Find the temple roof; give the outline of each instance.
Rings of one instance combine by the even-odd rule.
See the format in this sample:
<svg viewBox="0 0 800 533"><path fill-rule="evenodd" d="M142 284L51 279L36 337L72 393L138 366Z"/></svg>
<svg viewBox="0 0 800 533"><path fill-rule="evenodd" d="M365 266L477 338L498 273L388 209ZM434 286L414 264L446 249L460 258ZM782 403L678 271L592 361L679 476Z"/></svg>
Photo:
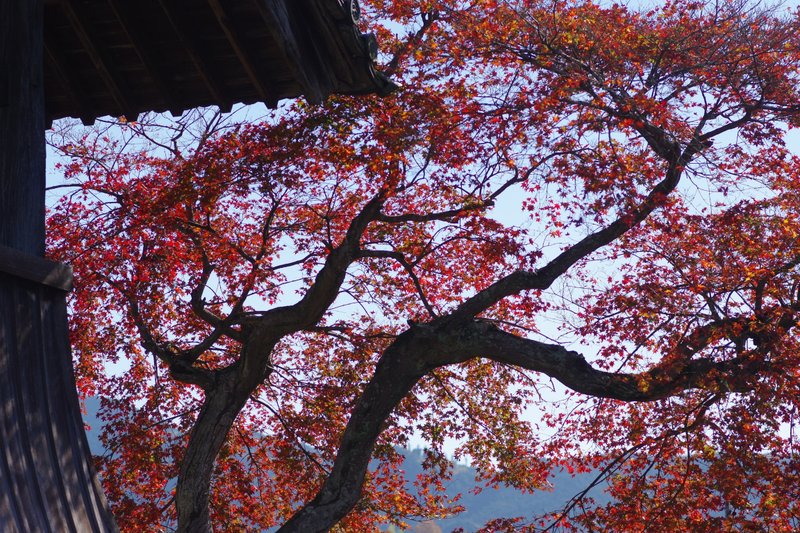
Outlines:
<svg viewBox="0 0 800 533"><path fill-rule="evenodd" d="M214 104L227 111L233 104L261 102L274 107L280 99L302 96L316 104L331 94L388 94L395 86L374 68L376 44L373 36L361 34L356 25L358 7L349 0L112 0L45 0L45 85L47 122L64 117L77 117L90 124L98 116L125 116L132 119L144 111L169 111L176 115L187 109Z"/></svg>

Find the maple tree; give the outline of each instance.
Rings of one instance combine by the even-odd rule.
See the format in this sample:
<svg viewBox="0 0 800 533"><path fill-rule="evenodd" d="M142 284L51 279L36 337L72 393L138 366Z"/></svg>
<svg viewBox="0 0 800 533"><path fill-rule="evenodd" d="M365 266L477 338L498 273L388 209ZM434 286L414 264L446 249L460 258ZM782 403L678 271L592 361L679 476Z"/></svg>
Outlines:
<svg viewBox="0 0 800 533"><path fill-rule="evenodd" d="M597 472L614 500L600 506L579 495L564 509L546 517L499 517L486 531L539 529L682 530L748 529L795 530L800 524L800 450L796 441L800 352L795 332L800 308L800 158L786 146L793 127L800 125L798 15L741 2L674 1L646 9L579 1L370 1L364 15L387 54L382 68L403 87L391 97L335 97L317 108L298 101L261 120L244 122L203 111L177 120L77 132L67 125L49 135L61 153L62 197L49 214L50 254L75 267L71 329L80 392L101 398L105 454L96 461L122 530L249 531L281 526L279 531L364 531L457 513L458 499L447 492L446 442L457 442L456 458L471 460L483 485L506 484L527 492L541 490L555 467ZM426 474L406 481L397 449L414 438L426 441Z"/></svg>

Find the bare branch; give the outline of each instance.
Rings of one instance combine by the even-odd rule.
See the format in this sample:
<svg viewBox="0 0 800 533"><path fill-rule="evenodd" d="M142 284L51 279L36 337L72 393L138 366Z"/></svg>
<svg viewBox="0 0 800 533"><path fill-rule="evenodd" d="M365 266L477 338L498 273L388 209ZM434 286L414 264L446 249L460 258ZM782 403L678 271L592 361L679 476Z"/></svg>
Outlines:
<svg viewBox="0 0 800 533"><path fill-rule="evenodd" d="M437 318L437 314L426 298L424 291L418 278L414 272L413 267L406 259L402 253L396 251L380 250L364 250L360 252L360 256L366 258L388 258L396 260L407 272L412 280L423 305L432 318Z"/></svg>

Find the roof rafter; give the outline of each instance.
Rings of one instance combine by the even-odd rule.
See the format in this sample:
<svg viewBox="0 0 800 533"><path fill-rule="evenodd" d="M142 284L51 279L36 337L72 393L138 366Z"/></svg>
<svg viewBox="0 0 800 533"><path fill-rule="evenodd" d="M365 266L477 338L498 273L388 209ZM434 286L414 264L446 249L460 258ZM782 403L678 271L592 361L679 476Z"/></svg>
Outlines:
<svg viewBox="0 0 800 533"><path fill-rule="evenodd" d="M82 21L82 17L77 13L71 2L62 0L61 5L72 27L73 27L103 82L108 89L112 97L121 110L132 110L133 108L116 77L102 55L100 48L87 30Z"/></svg>
<svg viewBox="0 0 800 533"><path fill-rule="evenodd" d="M198 51L196 43L183 28L178 19L174 16L165 0L158 0L158 3L179 40L184 50L189 56L196 70L210 94L214 102L216 102L223 111L230 110L232 103L224 94L220 86L213 77L202 56ZM179 110L172 110L174 114L179 114Z"/></svg>
<svg viewBox="0 0 800 533"><path fill-rule="evenodd" d="M297 44L299 41L296 36L291 24L286 3L284 0L271 1L267 0L253 0L262 18L276 43L279 50L293 74L303 87L306 99L312 103L322 103L327 93L321 86L320 80L309 75L309 70L301 67L304 63L303 55Z"/></svg>
<svg viewBox="0 0 800 533"><path fill-rule="evenodd" d="M256 90L261 100L265 102L270 107L276 107L278 100L264 76L260 75L260 70L250 54L246 45L243 41L239 39L238 34L232 26L232 22L219 0L208 0L209 5L226 37L226 38Z"/></svg>
<svg viewBox="0 0 800 533"><path fill-rule="evenodd" d="M165 104L171 109L179 107L171 87L168 87L155 65L151 55L149 54L139 33L135 30L134 26L125 22L131 18L129 3L118 0L106 0L126 37L142 64L145 70L157 89Z"/></svg>
<svg viewBox="0 0 800 533"><path fill-rule="evenodd" d="M192 108L215 105L228 112L234 103L250 104L262 102L275 107L279 100L304 96L309 103L321 103L332 94L387 94L397 87L377 70L367 45L368 37L361 33L347 9L347 0L136 0L45 0L45 31L51 51L44 70L47 121L63 117L80 117L85 121L104 115L133 117L146 111L181 113Z"/></svg>
<svg viewBox="0 0 800 533"><path fill-rule="evenodd" d="M47 35L45 35L44 46L44 51L46 60L51 63L54 70L61 82L61 87L79 111L79 117L84 124L90 124L94 122L93 113L90 111L91 107L85 99L74 74L62 67L63 61L60 56L60 52L57 47L50 46L47 41Z"/></svg>

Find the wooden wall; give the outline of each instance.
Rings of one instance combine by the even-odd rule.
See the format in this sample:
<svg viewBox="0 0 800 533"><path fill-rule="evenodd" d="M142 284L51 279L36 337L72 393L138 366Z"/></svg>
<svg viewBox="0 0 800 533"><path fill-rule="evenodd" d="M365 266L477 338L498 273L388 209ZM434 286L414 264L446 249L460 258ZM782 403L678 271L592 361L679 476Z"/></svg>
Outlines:
<svg viewBox="0 0 800 533"><path fill-rule="evenodd" d="M70 356L65 299L71 280L70 270L59 264L28 256L4 247L0 247L0 415L0 528L3 533L34 533L44 532L98 533L118 530L94 474L79 408ZM26 279L7 272L9 263L30 266Z"/></svg>

